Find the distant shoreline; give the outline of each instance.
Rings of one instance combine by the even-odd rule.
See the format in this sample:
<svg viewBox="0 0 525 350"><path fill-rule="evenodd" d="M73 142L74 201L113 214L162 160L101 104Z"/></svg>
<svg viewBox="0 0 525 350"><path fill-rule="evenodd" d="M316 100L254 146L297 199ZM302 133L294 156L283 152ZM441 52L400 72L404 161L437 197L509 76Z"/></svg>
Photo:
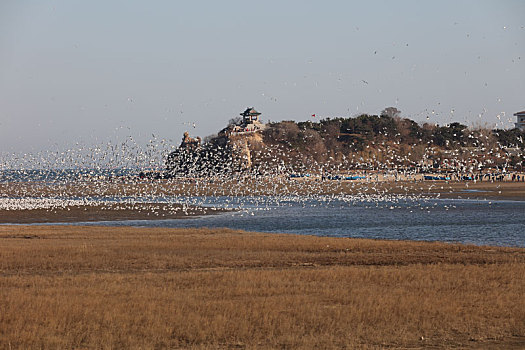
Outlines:
<svg viewBox="0 0 525 350"><path fill-rule="evenodd" d="M448 198L464 198L465 193L469 194L469 198L476 198L525 200L525 181L484 181L426 180L400 175L398 178L370 175L366 179L350 180L322 179L318 177L291 178L287 176L255 176L247 175L225 179L203 178L179 178L167 180L115 181L95 180L91 181L63 183L23 182L0 183L0 198L97 198L110 197L125 198L131 196L137 198L148 198L176 196L190 197L201 196L226 196L235 197L239 196L304 195L311 195L376 193L381 194L439 195Z"/></svg>

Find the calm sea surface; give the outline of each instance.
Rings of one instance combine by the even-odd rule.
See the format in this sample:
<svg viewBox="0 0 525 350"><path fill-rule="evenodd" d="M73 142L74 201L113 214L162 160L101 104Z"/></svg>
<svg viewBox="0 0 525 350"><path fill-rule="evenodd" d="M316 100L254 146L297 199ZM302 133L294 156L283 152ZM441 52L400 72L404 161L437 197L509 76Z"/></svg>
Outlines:
<svg viewBox="0 0 525 350"><path fill-rule="evenodd" d="M350 197L337 198L323 197L314 199L296 198L250 197L219 197L215 198L180 198L175 201L196 204L234 208L238 212L175 220L104 222L98 224L118 226L165 227L225 227L250 231L342 237L356 237L380 239L440 241L457 242L480 245L492 245L525 247L525 202L521 201L429 200L401 200L373 201Z"/></svg>

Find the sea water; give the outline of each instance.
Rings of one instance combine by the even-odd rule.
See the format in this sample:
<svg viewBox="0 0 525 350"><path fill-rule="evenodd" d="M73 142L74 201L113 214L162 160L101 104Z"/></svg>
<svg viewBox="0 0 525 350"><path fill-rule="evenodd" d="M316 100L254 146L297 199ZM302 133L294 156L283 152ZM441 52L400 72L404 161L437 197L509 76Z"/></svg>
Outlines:
<svg viewBox="0 0 525 350"><path fill-rule="evenodd" d="M126 225L130 226L186 228L207 227L213 228L224 227L249 231L277 233L286 233L338 237L354 237L379 239L457 242L469 244L525 247L525 202L500 200L424 199L378 201L360 200L353 198L291 198L287 199L268 197L211 197L207 198L178 198L174 201L237 209L233 212L183 219L158 220L146 221L142 220L132 221L88 223L116 226Z"/></svg>

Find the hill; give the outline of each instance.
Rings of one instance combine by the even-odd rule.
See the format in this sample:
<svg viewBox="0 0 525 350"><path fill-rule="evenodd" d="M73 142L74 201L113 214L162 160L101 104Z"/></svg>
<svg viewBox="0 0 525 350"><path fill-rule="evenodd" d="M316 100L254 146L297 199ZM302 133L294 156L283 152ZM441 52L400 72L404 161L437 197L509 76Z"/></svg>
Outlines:
<svg viewBox="0 0 525 350"><path fill-rule="evenodd" d="M323 119L318 122L308 121L304 122L284 121L266 124L258 128L247 127L246 120L232 120L229 125L215 136L209 137L205 143L190 141L187 134L179 149L169 155L166 162L167 176L205 176L246 172L261 174L288 173L329 173L358 170L382 171L392 170L418 172L458 172L465 173L523 171L525 148L525 133L517 129L508 130L480 128L470 128L457 122L442 126L426 123L421 125L410 119L401 117L388 108L379 115L364 114L356 117Z"/></svg>

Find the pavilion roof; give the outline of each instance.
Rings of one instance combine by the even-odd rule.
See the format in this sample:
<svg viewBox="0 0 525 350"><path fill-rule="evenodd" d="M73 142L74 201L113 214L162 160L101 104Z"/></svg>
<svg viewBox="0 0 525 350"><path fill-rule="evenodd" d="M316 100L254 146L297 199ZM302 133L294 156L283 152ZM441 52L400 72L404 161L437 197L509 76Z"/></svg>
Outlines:
<svg viewBox="0 0 525 350"><path fill-rule="evenodd" d="M248 107L243 113L240 113L241 116L257 116L261 114L252 107Z"/></svg>

